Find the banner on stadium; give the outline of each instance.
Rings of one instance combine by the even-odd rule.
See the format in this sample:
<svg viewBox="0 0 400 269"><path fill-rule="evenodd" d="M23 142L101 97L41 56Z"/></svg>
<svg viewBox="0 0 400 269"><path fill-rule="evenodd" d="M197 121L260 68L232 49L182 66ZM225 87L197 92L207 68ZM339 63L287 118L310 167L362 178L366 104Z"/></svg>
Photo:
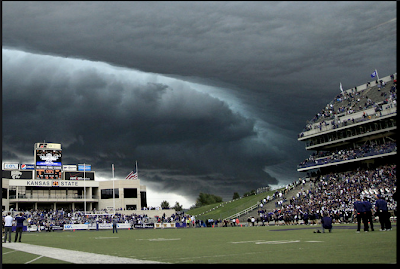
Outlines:
<svg viewBox="0 0 400 269"><path fill-rule="evenodd" d="M84 230L88 229L88 224L64 224L64 230Z"/></svg>
<svg viewBox="0 0 400 269"><path fill-rule="evenodd" d="M64 224L64 231L69 230L94 230L106 230L104 229L112 230L112 223L92 223L90 224ZM117 226L118 229L127 229L131 228L131 225L128 223L118 223ZM154 224L153 227L151 228L154 228Z"/></svg>
<svg viewBox="0 0 400 269"><path fill-rule="evenodd" d="M36 225L32 225L27 228L27 231L31 232L35 232L38 231L38 226ZM58 225L54 225L52 226L51 226L53 231L58 230L63 230L63 227ZM45 226L40 226L39 228L41 231L45 231L46 230Z"/></svg>
<svg viewBox="0 0 400 269"><path fill-rule="evenodd" d="M155 226L155 228L176 228L176 223L156 223Z"/></svg>
<svg viewBox="0 0 400 269"><path fill-rule="evenodd" d="M155 226L154 223L143 223L141 224L134 224L134 228L136 229L137 228L141 229L142 228L150 228L154 229Z"/></svg>
<svg viewBox="0 0 400 269"><path fill-rule="evenodd" d="M176 228L186 228L187 227L186 223L180 223L178 222L175 224Z"/></svg>

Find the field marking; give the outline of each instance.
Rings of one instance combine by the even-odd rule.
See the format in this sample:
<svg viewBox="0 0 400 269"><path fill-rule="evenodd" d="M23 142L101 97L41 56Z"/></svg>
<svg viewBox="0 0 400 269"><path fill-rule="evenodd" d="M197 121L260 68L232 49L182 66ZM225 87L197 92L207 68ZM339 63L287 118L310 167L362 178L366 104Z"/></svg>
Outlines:
<svg viewBox="0 0 400 269"><path fill-rule="evenodd" d="M113 239L118 238L120 237L94 237L94 239Z"/></svg>
<svg viewBox="0 0 400 269"><path fill-rule="evenodd" d="M255 255L264 254L267 252L263 251L261 252L253 252L243 253L225 254L210 255L198 256L185 257L179 258L175 258L173 259L174 263L187 263L194 262L194 260L199 259L210 258L229 257L239 256L244 255ZM165 260L169 260L171 259L167 259ZM179 260L181 261L177 261L177 259Z"/></svg>
<svg viewBox="0 0 400 269"><path fill-rule="evenodd" d="M3 253L1 254L3 255L15 252L18 250L14 250L12 251L11 251Z"/></svg>
<svg viewBox="0 0 400 269"><path fill-rule="evenodd" d="M163 238L155 238L151 239L137 239L135 240L148 241L170 241L181 240L181 238L169 238L171 239Z"/></svg>
<svg viewBox="0 0 400 269"><path fill-rule="evenodd" d="M266 240L254 240L252 241L245 241L231 242L229 242L235 244L248 243L253 243L265 241Z"/></svg>
<svg viewBox="0 0 400 269"><path fill-rule="evenodd" d="M283 240L273 241L259 240L255 240L253 241L246 241L230 242L231 243L236 244L247 243L264 244L278 244L293 243L297 243L301 241L299 240Z"/></svg>
<svg viewBox="0 0 400 269"><path fill-rule="evenodd" d="M279 240L277 241L269 241L257 242L254 244L279 244L294 243L298 243L301 241L299 240Z"/></svg>
<svg viewBox="0 0 400 269"><path fill-rule="evenodd" d="M94 253L56 248L37 245L33 245L24 243L17 243L15 244L8 244L7 248L13 249L19 251L35 254L41 256L47 257L58 260L65 261L70 263L87 264L92 264L121 263L133 264L150 263L160 263L162 262L147 260L143 260L121 257L114 256L110 255L105 255Z"/></svg>
<svg viewBox="0 0 400 269"><path fill-rule="evenodd" d="M40 256L32 260L25 263L26 264L28 264L39 259L43 257L44 256Z"/></svg>
<svg viewBox="0 0 400 269"><path fill-rule="evenodd" d="M258 240L254 240L252 241L245 241L231 242L229 243L235 244L250 243L254 243L258 245L259 244L279 244L294 243L298 243L301 241L299 240L282 240L274 241ZM313 243L320 242L324 242L322 241L303 241L305 242L309 242Z"/></svg>

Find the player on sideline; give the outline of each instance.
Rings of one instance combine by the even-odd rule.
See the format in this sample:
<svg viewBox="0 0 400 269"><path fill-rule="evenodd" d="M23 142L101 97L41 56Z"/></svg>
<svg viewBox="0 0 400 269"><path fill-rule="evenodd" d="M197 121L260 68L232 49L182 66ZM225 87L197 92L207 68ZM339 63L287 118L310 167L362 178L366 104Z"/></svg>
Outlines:
<svg viewBox="0 0 400 269"><path fill-rule="evenodd" d="M322 233L325 233L325 229L328 229L330 234L332 230L332 218L329 216L328 212L324 212L324 216L321 220L322 228Z"/></svg>
<svg viewBox="0 0 400 269"><path fill-rule="evenodd" d="M377 198L378 198L375 203L376 212L378 213L379 219L381 226L380 232L381 231L387 231L391 230L390 215L389 211L388 213L387 203L382 197L379 193L377 196Z"/></svg>
<svg viewBox="0 0 400 269"><path fill-rule="evenodd" d="M366 210L365 205L360 199L360 197L357 197L356 201L354 203L354 209L356 214L357 222L357 231L355 232L359 233L360 232L361 220L364 224L364 231L367 232L368 232L368 225L366 217Z"/></svg>
<svg viewBox="0 0 400 269"><path fill-rule="evenodd" d="M17 242L18 235L19 235L19 239L18 242L21 242L21 238L23 230L23 223L25 219L22 212L21 211L20 216L15 217L16 223L16 230L15 241L13 242Z"/></svg>
<svg viewBox="0 0 400 269"><path fill-rule="evenodd" d="M118 233L117 227L118 219L116 215L114 215L112 220L113 226L113 234L115 230L115 233Z"/></svg>
<svg viewBox="0 0 400 269"><path fill-rule="evenodd" d="M4 241L3 243L6 243L7 239L7 235L8 235L8 239L9 243L11 243L12 225L13 219L11 215L11 212L8 212L7 216L4 219L4 226L5 230Z"/></svg>

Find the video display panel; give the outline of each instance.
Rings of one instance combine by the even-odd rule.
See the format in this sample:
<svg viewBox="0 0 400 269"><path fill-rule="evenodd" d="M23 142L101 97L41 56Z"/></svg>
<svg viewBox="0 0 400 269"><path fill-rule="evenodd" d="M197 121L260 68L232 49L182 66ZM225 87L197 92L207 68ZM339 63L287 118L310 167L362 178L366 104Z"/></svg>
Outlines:
<svg viewBox="0 0 400 269"><path fill-rule="evenodd" d="M60 166L61 168L62 158L62 150L44 150L38 149L40 150L36 150L36 166Z"/></svg>

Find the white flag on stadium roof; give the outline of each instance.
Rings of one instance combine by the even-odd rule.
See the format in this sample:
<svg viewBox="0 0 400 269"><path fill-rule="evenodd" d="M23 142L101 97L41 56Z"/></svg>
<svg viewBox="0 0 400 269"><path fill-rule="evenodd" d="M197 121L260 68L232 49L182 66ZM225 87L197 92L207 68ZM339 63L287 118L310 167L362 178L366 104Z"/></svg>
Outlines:
<svg viewBox="0 0 400 269"><path fill-rule="evenodd" d="M343 90L341 82L340 84L340 89L343 94Z"/></svg>

